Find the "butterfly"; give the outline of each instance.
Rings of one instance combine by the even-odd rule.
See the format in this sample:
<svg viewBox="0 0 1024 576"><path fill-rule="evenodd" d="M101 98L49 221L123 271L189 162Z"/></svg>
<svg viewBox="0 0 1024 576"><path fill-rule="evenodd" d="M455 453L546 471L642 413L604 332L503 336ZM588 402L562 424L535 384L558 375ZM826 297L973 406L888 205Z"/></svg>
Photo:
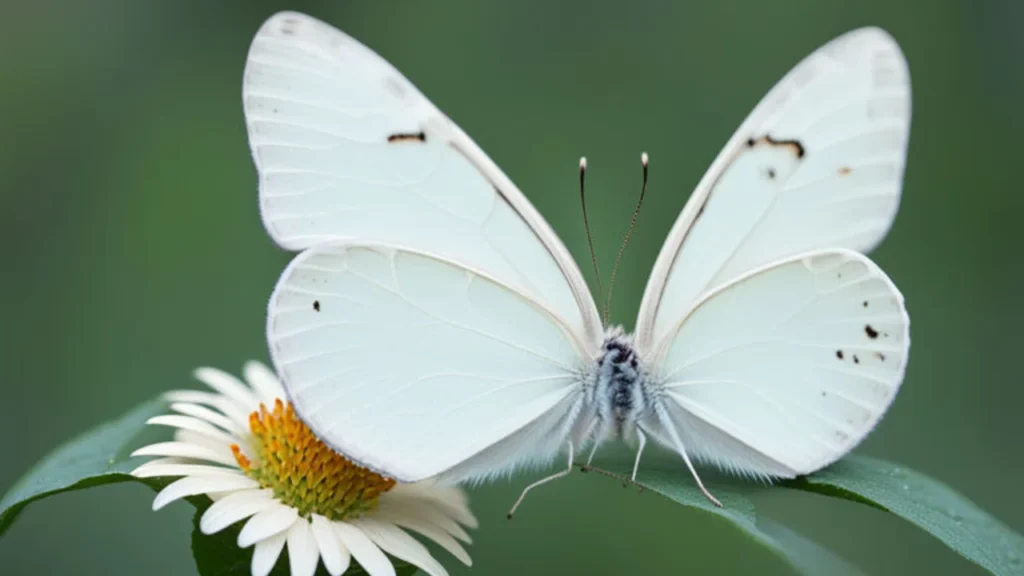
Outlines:
<svg viewBox="0 0 1024 576"><path fill-rule="evenodd" d="M739 127L699 183L668 235L646 286L633 335L605 325L581 271L554 231L516 186L473 141L390 64L359 42L313 17L287 11L273 16L260 28L251 46L244 74L243 97L249 140L258 175L262 222L277 245L299 253L284 270L269 300L267 330L270 354L296 413L322 441L355 462L399 481L480 481L567 455L569 467L523 490L569 473L577 451L619 438L637 447L633 479L648 439L678 454L701 490L715 503L693 466L694 460L754 479L794 478L823 468L852 450L876 425L901 387L909 354L909 319L902 295L887 275L864 255L884 238L898 210L909 134L910 88L908 65L893 37L876 27L852 31L819 48L781 79Z"/></svg>

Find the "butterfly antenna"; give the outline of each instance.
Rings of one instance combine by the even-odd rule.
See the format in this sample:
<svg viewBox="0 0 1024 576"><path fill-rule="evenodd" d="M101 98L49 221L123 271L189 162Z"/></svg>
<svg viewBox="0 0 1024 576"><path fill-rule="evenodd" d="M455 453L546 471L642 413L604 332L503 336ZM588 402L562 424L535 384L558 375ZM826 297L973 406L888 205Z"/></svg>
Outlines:
<svg viewBox="0 0 1024 576"><path fill-rule="evenodd" d="M642 189L628 229L621 246L614 265L610 280L608 297L605 304L603 313L606 325L609 315L613 289L617 272L623 255L635 226L644 198L647 189L648 177L648 166L649 162L647 153L643 152L641 156L642 170Z"/></svg>
<svg viewBox="0 0 1024 576"><path fill-rule="evenodd" d="M585 197L585 174L587 166L587 162L585 157L581 157L579 162L580 176L580 195L584 224L589 248L596 279L598 294L598 301L603 301L603 289L600 277L596 255L593 245L591 233L588 220ZM607 313L604 318L604 323L607 323Z"/></svg>

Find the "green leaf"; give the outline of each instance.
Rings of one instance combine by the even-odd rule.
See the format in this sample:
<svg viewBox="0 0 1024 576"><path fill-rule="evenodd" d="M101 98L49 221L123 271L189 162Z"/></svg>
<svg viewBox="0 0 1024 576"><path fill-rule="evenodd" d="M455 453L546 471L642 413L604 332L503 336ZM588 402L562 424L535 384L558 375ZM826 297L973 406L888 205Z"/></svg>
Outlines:
<svg viewBox="0 0 1024 576"><path fill-rule="evenodd" d="M714 493L724 506L720 508L713 505L693 483L689 476L679 474L677 470L670 471L654 468L644 469L638 485L685 506L696 508L730 522L744 534L774 553L800 574L830 574L852 576L862 574L856 567L812 541L785 527L765 519L758 519L752 502L737 492L715 486ZM742 490L744 486L725 483L732 488Z"/></svg>
<svg viewBox="0 0 1024 576"><path fill-rule="evenodd" d="M996 575L1024 574L1024 538L946 485L908 468L870 457L851 455L833 465L808 477L782 482L783 486L865 504L907 520L936 537L954 551ZM646 468L641 472L639 484L681 504L699 509L731 522L743 532L783 558L793 567L804 573L856 573L857 569L810 541L782 527L766 529L769 521L757 518L753 504L743 495L764 489L728 480L715 481L711 491L724 503L724 509L713 506L694 485L691 478L673 467L668 469ZM832 568L821 570L821 562L829 563ZM811 547L820 551L812 554Z"/></svg>
<svg viewBox="0 0 1024 576"><path fill-rule="evenodd" d="M1021 574L1024 570L1024 538L948 486L908 468L870 457L851 455L828 468L810 476L785 483L788 487L859 502L894 514L916 525L934 536L958 553L994 574L1000 575Z"/></svg>
<svg viewBox="0 0 1024 576"><path fill-rule="evenodd" d="M140 459L128 460L128 448L136 437L145 427L145 423L150 417L160 414L166 403L158 399L141 404L117 420L103 424L81 435L50 453L14 485L0 501L0 537L4 534L25 506L36 500L60 493L102 485L135 480L128 473L141 463Z"/></svg>
<svg viewBox="0 0 1024 576"><path fill-rule="evenodd" d="M766 518L762 517L758 519L757 526L766 534L770 536L781 546L792 566L804 574L827 574L831 576L865 576L864 572L859 568L830 550L816 543L804 536L785 526Z"/></svg>

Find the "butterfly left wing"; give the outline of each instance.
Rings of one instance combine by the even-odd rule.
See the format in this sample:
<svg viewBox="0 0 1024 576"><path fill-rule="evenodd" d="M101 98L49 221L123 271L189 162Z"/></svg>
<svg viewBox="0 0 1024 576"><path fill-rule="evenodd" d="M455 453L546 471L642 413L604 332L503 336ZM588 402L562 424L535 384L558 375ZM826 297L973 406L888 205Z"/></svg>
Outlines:
<svg viewBox="0 0 1024 576"><path fill-rule="evenodd" d="M637 346L646 351L661 341L701 296L756 268L796 254L833 247L868 252L883 239L895 216L899 204L910 122L910 75L903 55L895 41L881 29L867 28L850 32L821 47L797 65L761 101L722 150L697 187L671 231L659 255L644 294L636 327Z"/></svg>
<svg viewBox="0 0 1024 576"><path fill-rule="evenodd" d="M883 271L861 254L846 250L824 250L790 258L751 272L709 294L675 326L657 351L652 378L660 390L660 410L642 426L664 444L673 448L672 434L678 434L687 452L732 472L759 477L791 477L823 468L851 450L870 432L895 397L903 378L909 351L909 320L901 294Z"/></svg>

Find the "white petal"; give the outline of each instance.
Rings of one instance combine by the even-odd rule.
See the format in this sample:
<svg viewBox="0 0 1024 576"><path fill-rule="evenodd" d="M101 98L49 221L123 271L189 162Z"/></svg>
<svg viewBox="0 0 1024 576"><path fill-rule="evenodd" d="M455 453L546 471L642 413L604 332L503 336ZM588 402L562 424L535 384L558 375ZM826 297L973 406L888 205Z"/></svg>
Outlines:
<svg viewBox="0 0 1024 576"><path fill-rule="evenodd" d="M372 516L381 520L396 523L394 519L407 518L412 518L438 527L465 543L471 543L473 538L454 520L441 511L437 506L430 502L409 500L403 501L386 500L382 495L378 509Z"/></svg>
<svg viewBox="0 0 1024 576"><path fill-rule="evenodd" d="M176 500L186 497L210 492L256 488L260 485L256 481L238 473L234 475L186 477L171 483L158 493L153 502L153 510L157 510Z"/></svg>
<svg viewBox="0 0 1024 576"><path fill-rule="evenodd" d="M477 520L470 510L468 504L468 499L462 490L456 487L438 486L424 482L414 484L400 484L386 494L392 498L413 499L423 502L432 504L460 523L470 528L477 528L479 524Z"/></svg>
<svg viewBox="0 0 1024 576"><path fill-rule="evenodd" d="M269 406L273 403L275 399L286 399L285 393L276 375L267 367L262 363L255 361L249 361L244 365L243 372L247 381L263 402Z"/></svg>
<svg viewBox="0 0 1024 576"><path fill-rule="evenodd" d="M472 563L471 558L464 548L447 532L435 525L414 516L397 516L393 518L388 518L388 521L400 526L417 532L435 542L454 556L461 562L469 567Z"/></svg>
<svg viewBox="0 0 1024 576"><path fill-rule="evenodd" d="M345 546L359 563L369 576L395 576L394 567L380 548L371 541L369 537L358 528L350 524L338 521L333 523L334 528Z"/></svg>
<svg viewBox="0 0 1024 576"><path fill-rule="evenodd" d="M213 450L208 447L190 443L174 441L175 442L163 442L145 446L133 452L130 456L163 456L191 458L210 461L237 467L237 463L230 451L226 454Z"/></svg>
<svg viewBox="0 0 1024 576"><path fill-rule="evenodd" d="M230 494L216 501L205 511L200 520L200 531L205 534L213 534L243 519L275 506L272 490L268 489L257 489L235 492Z"/></svg>
<svg viewBox="0 0 1024 576"><path fill-rule="evenodd" d="M291 576L314 576L318 565L319 553L317 545L307 521L301 519L294 523L288 531L287 538Z"/></svg>
<svg viewBox="0 0 1024 576"><path fill-rule="evenodd" d="M232 461L235 461L235 457L231 447L232 444L237 444L245 455L255 462L259 460L251 455L253 453L247 441L237 439L230 443L215 439L211 437L188 430L180 429L176 429L174 435L174 440L177 441L204 447L220 454L226 458L230 457Z"/></svg>
<svg viewBox="0 0 1024 576"><path fill-rule="evenodd" d="M298 513L294 508L275 502L276 505L266 510L261 511L250 518L239 533L237 542L239 547L244 548L248 547L259 541L276 534L282 533L298 520Z"/></svg>
<svg viewBox="0 0 1024 576"><path fill-rule="evenodd" d="M239 473L238 468L228 468L220 466L181 463L165 464L158 461L151 461L140 466L130 473L137 478L148 478L166 476L212 476L235 475Z"/></svg>
<svg viewBox="0 0 1024 576"><path fill-rule="evenodd" d="M241 381L232 375L219 369L208 367L197 368L194 374L196 378L209 386L221 394L231 399L242 409L254 410L258 409L259 401L249 388Z"/></svg>
<svg viewBox="0 0 1024 576"><path fill-rule="evenodd" d="M248 430L248 423L249 415L256 409L243 408L224 396L205 391L185 390L167 392L164 396L169 402L183 402L208 405L218 410L233 421L236 425L244 430Z"/></svg>
<svg viewBox="0 0 1024 576"><path fill-rule="evenodd" d="M267 576L272 570L278 559L286 541L286 533L282 532L260 541L256 543L252 558L251 567L251 572L252 576Z"/></svg>
<svg viewBox="0 0 1024 576"><path fill-rule="evenodd" d="M339 576L346 571L350 563L350 555L348 551L342 544L330 521L318 514L312 514L311 529L324 564L329 574L333 576Z"/></svg>
<svg viewBox="0 0 1024 576"><path fill-rule="evenodd" d="M441 564L435 560L425 546L395 525L379 522L368 518L355 521L353 524L360 528L384 551L398 558L415 565L432 576L449 576Z"/></svg>
<svg viewBox="0 0 1024 576"><path fill-rule="evenodd" d="M236 438L217 428L211 424L203 420L189 416L169 414L152 417L147 422L147 424L154 425L162 425L195 432L202 435L205 435L223 444L229 445L238 442Z"/></svg>
<svg viewBox="0 0 1024 576"><path fill-rule="evenodd" d="M175 411L180 413L207 421L235 436L248 434L248 429L239 427L236 423L226 416L216 411L196 403L182 402L175 402L170 404L170 408Z"/></svg>
<svg viewBox="0 0 1024 576"><path fill-rule="evenodd" d="M187 464L192 463L192 460L186 458L170 457L164 457L160 458L156 458L146 461L144 465L166 465Z"/></svg>

